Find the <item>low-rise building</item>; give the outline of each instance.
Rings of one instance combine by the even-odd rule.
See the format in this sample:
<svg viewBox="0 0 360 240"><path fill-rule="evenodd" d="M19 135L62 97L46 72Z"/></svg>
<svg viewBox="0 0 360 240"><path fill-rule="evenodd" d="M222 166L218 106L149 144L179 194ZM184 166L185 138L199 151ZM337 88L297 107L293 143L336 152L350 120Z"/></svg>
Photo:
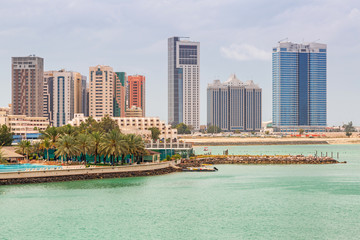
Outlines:
<svg viewBox="0 0 360 240"><path fill-rule="evenodd" d="M125 115L125 117L141 117L143 116L143 112L141 108L140 107L132 106L131 108L126 110Z"/></svg>
<svg viewBox="0 0 360 240"><path fill-rule="evenodd" d="M148 128L157 127L160 131L160 138L169 139L177 139L177 129L172 129L170 125L165 124L165 122L160 120L158 117L110 117L116 121L121 131L126 134L132 133L135 134L140 135L144 138L151 138L151 132ZM67 123L73 126L80 126L81 123L86 121L87 117L80 113L81 114L75 114L75 118ZM102 117L93 117L97 122L101 121Z"/></svg>
<svg viewBox="0 0 360 240"><path fill-rule="evenodd" d="M47 117L28 117L25 115L7 115L5 111L0 111L0 125L4 124L10 128L10 130L14 136L13 137L15 141L15 142L20 140L23 139L37 139L40 135L40 131L44 131L48 127L50 123Z"/></svg>

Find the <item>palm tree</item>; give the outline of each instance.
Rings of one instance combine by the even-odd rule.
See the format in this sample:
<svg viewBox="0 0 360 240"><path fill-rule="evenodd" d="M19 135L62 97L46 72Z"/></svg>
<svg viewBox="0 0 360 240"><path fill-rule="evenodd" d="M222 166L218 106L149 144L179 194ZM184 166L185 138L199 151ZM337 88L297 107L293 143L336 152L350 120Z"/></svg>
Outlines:
<svg viewBox="0 0 360 240"><path fill-rule="evenodd" d="M80 151L76 143L76 140L74 136L68 135L63 135L57 140L56 145L57 151L56 149L55 155L57 156L61 156L63 160L65 157L68 162L69 158L71 158L77 156Z"/></svg>
<svg viewBox="0 0 360 240"><path fill-rule="evenodd" d="M144 155L145 151L145 148L144 143L141 137L142 136L139 136L134 134L131 134L127 135L127 140L129 147L129 153L134 156L135 161L137 157Z"/></svg>
<svg viewBox="0 0 360 240"><path fill-rule="evenodd" d="M41 151L41 143L39 142L34 142L31 147L31 152L37 155L37 157L40 157Z"/></svg>
<svg viewBox="0 0 360 240"><path fill-rule="evenodd" d="M42 150L43 149L47 151L47 161L49 161L49 150L51 147L52 146L50 140L48 139L44 139L41 143Z"/></svg>
<svg viewBox="0 0 360 240"><path fill-rule="evenodd" d="M56 142L59 137L59 129L55 127L48 127L46 130L41 132L43 137L43 139L48 139L50 142L50 148L55 149ZM55 154L54 159L56 162L56 156Z"/></svg>
<svg viewBox="0 0 360 240"><path fill-rule="evenodd" d="M18 149L22 155L26 155L27 160L29 158L29 154L31 149L31 145L30 141L26 140L21 140L18 144Z"/></svg>
<svg viewBox="0 0 360 240"><path fill-rule="evenodd" d="M90 151L91 143L91 139L90 135L89 135L85 133L82 133L77 136L77 145L80 151L81 155L81 160L85 162L85 164L87 163L86 158L87 153Z"/></svg>
<svg viewBox="0 0 360 240"><path fill-rule="evenodd" d="M75 136L77 133L77 128L76 128L69 124L65 125L61 127L60 128L60 133L63 135L70 135Z"/></svg>
<svg viewBox="0 0 360 240"><path fill-rule="evenodd" d="M120 145L119 148L120 146L121 158L121 164L124 164L125 156L129 154L129 145L127 136L123 134L120 135L121 139Z"/></svg>
<svg viewBox="0 0 360 240"><path fill-rule="evenodd" d="M111 130L111 131L104 135L103 141L100 146L101 146L102 151L106 156L110 157L112 166L114 163L114 159L118 157L121 153L120 146L120 144L125 140L121 139L120 132L117 130Z"/></svg>
<svg viewBox="0 0 360 240"><path fill-rule="evenodd" d="M93 132L92 132L90 136L91 136L91 140L90 144L92 152L94 156L94 164L96 164L97 160L97 158L101 150L100 144L101 144L103 138L103 134L97 131Z"/></svg>

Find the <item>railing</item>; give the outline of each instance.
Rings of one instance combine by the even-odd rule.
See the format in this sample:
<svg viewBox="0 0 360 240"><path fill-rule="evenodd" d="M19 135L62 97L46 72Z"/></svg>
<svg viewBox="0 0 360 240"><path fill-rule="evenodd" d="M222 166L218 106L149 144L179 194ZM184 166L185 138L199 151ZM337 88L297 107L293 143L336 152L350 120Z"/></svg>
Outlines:
<svg viewBox="0 0 360 240"><path fill-rule="evenodd" d="M148 149L190 149L192 148L192 144L191 143L179 142L164 143L160 143L159 141L155 142L146 143L145 146Z"/></svg>

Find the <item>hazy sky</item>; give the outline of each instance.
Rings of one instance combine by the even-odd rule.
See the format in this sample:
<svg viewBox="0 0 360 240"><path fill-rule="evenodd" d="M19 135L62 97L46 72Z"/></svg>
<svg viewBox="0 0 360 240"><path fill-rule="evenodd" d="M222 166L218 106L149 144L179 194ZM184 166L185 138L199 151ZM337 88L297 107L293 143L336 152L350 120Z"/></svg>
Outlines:
<svg viewBox="0 0 360 240"><path fill-rule="evenodd" d="M142 74L146 76L146 88L147 116L157 116L167 121L167 38L173 36L187 36L196 41L200 41L201 124L206 124L206 85L216 79L225 80L234 72L242 82L251 79L263 89L263 121L271 120L271 49L280 40L287 38L292 42L315 41L328 44L328 125L340 124L352 120L356 125L360 125L360 113L358 105L360 101L360 0L303 0L299 1L279 0L178 0L11 0L0 0L0 82L0 106L5 106L11 102L11 57L33 54L45 58L45 70L65 69L77 71L88 77L88 67L100 64L112 66L115 71L124 71L130 74Z"/></svg>

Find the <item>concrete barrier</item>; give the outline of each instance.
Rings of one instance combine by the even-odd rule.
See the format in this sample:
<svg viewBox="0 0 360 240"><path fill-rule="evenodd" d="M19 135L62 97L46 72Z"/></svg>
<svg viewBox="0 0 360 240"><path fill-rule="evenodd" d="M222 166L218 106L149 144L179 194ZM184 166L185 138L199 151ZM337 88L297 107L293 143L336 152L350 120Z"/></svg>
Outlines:
<svg viewBox="0 0 360 240"><path fill-rule="evenodd" d="M71 169L53 170L27 171L12 172L8 172L0 173L0 180L12 179L35 178L47 177L68 176L82 175L93 174L106 174L113 173L132 172L147 171L154 170L163 169L174 166L176 164L175 161L167 161L169 162L154 163L134 165L124 166L115 166L105 167L87 168Z"/></svg>

